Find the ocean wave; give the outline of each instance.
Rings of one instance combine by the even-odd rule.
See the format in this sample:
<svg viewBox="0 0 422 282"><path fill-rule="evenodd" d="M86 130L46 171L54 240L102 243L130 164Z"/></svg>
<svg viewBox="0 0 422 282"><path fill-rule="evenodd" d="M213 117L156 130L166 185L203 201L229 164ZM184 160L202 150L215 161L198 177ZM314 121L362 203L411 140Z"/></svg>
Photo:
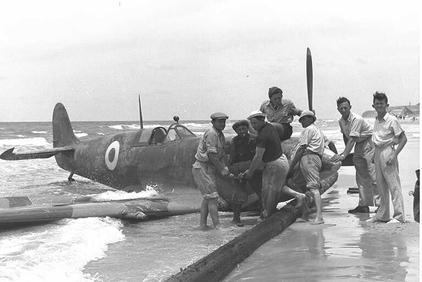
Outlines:
<svg viewBox="0 0 422 282"><path fill-rule="evenodd" d="M45 134L48 132L46 131L31 131L32 133L37 134Z"/></svg>
<svg viewBox="0 0 422 282"><path fill-rule="evenodd" d="M125 237L121 230L123 225L120 220L108 218L83 218L79 219L68 219L60 221L56 224L52 224L34 228L11 235L5 235L0 238L0 270L0 280L17 281L93 281L97 278L83 272L83 267L90 261L99 259L104 257L109 244L124 240Z"/></svg>
<svg viewBox="0 0 422 282"><path fill-rule="evenodd" d="M116 124L118 125L113 125L107 126L110 128L120 130L125 130L132 129L130 130L136 129L140 129L140 125L138 124L129 124L131 125L125 124ZM145 125L144 128L151 128L156 127L161 125Z"/></svg>
<svg viewBox="0 0 422 282"><path fill-rule="evenodd" d="M36 137L32 138L28 138L10 139L0 139L0 146L24 146L22 145L29 146L45 146L50 145L45 138L41 137Z"/></svg>

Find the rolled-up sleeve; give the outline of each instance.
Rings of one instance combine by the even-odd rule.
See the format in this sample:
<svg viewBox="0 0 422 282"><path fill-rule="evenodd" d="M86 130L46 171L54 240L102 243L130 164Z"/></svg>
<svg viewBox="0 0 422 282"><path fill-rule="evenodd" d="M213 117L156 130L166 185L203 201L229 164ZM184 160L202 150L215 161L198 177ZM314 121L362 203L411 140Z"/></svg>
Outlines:
<svg viewBox="0 0 422 282"><path fill-rule="evenodd" d="M349 136L352 137L360 137L360 133L362 132L363 120L364 119L354 119L353 121L352 119L351 125L350 132Z"/></svg>
<svg viewBox="0 0 422 282"><path fill-rule="evenodd" d="M393 120L391 124L391 127L395 137L397 137L404 132L404 131L397 120Z"/></svg>
<svg viewBox="0 0 422 282"><path fill-rule="evenodd" d="M217 150L218 144L218 137L214 131L210 131L205 137L204 135L205 144L207 153L218 153L218 148Z"/></svg>

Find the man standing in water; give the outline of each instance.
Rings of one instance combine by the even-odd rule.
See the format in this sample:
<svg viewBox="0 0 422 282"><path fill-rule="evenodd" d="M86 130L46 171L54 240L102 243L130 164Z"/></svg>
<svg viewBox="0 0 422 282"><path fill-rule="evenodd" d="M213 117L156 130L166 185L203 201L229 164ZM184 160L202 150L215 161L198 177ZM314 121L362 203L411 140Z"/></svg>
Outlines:
<svg viewBox="0 0 422 282"><path fill-rule="evenodd" d="M396 117L387 113L388 99L384 93L376 92L373 96L373 107L377 113L375 120L372 140L375 146L374 163L375 163L378 192L380 193L380 206L375 216L367 221L374 222L378 221L392 223L405 223L402 190L399 175L397 157L407 142L407 138ZM390 192L392 200L394 212L393 219L390 220ZM398 145L396 149L394 145Z"/></svg>
<svg viewBox="0 0 422 282"><path fill-rule="evenodd" d="M266 114L268 122L273 122L281 124L283 128L283 133L280 137L282 141L290 138L292 134L292 127L290 124L293 120L294 114L299 116L302 112L301 110L296 108L294 104L289 100L283 98L283 92L280 88L276 87L270 87L268 94L270 100L265 101L260 107L260 111Z"/></svg>
<svg viewBox="0 0 422 282"><path fill-rule="evenodd" d="M193 165L192 172L195 183L203 197L200 212L200 229L205 230L207 229L207 219L209 213L210 215L215 229L219 227L219 222L217 200L219 196L217 191L216 180L216 174L218 173L224 176L233 176L229 171L225 163L225 154L224 150L225 138L223 132L228 117L226 114L217 112L211 115L212 128L206 130L199 143L195 157L196 161Z"/></svg>
<svg viewBox="0 0 422 282"><path fill-rule="evenodd" d="M313 224L322 224L324 223L322 215L322 202L320 192L320 179L319 175L322 165L322 158L324 150L324 136L320 129L317 128L314 123L316 119L315 114L311 111L303 111L299 119L299 121L302 125L304 129L301 134L300 138L299 147L294 156L290 165L290 170L294 169L296 163L300 161L300 169L306 181L306 188L310 190L314 196L317 214Z"/></svg>
<svg viewBox="0 0 422 282"><path fill-rule="evenodd" d="M377 192L375 166L372 162L374 151L374 146L371 139L372 137L372 128L362 117L352 112L350 101L344 97L340 97L337 101L337 108L342 117L339 120L339 126L346 142L347 141L346 146L343 153L333 156L331 160L334 161L343 161L350 153L354 146L353 162L356 170L356 181L359 191L359 202L357 207L348 211L350 213L369 213L369 206L379 206L379 196Z"/></svg>
<svg viewBox="0 0 422 282"><path fill-rule="evenodd" d="M258 133L256 145L256 152L250 166L243 175L248 179L250 179L256 170L261 167L263 161L262 190L262 202L263 208L261 218L268 218L276 209L278 195L280 191L292 196L298 199L298 205L303 202L305 195L302 193L297 192L285 185L287 173L289 169L289 164L287 158L282 152L280 139L276 130L271 124L265 121L265 114L260 111L254 111L248 117L252 126Z"/></svg>

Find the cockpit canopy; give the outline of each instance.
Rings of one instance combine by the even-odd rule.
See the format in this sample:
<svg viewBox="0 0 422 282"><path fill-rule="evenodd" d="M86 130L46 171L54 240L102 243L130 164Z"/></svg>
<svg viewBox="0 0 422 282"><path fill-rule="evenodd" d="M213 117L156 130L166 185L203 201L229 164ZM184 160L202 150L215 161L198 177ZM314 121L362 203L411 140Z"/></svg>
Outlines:
<svg viewBox="0 0 422 282"><path fill-rule="evenodd" d="M164 127L160 126L153 128L148 128L140 130L136 135L135 142L134 146L140 146L159 145L164 144L170 142L181 140L187 138L195 137L197 136L184 126L176 123L175 124L171 124L167 130Z"/></svg>

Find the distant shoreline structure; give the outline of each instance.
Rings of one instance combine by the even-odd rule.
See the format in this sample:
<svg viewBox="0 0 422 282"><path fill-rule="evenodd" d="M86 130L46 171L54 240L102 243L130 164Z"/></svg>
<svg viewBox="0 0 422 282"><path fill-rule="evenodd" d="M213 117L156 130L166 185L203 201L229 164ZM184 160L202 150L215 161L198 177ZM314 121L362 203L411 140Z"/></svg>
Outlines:
<svg viewBox="0 0 422 282"><path fill-rule="evenodd" d="M395 116L400 119L419 119L420 102L415 105L411 105L409 102L409 105L403 106L395 106L389 107L387 111L391 114ZM362 117L367 118L372 118L376 116L376 111L374 110L370 110L363 112Z"/></svg>

